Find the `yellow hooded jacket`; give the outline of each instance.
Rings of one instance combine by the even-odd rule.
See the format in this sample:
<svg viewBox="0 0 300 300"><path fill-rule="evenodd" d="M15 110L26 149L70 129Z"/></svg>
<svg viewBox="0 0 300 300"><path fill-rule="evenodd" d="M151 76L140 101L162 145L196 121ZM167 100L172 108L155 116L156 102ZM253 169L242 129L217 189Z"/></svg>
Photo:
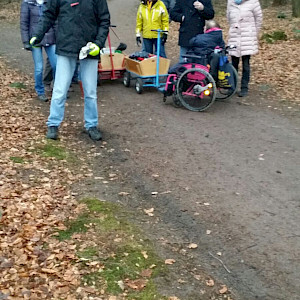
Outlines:
<svg viewBox="0 0 300 300"><path fill-rule="evenodd" d="M169 16L166 8L164 4L161 0L159 0L150 7L148 4L140 4L137 14L136 31L136 36L138 37L142 36L144 38L152 39L157 38L157 32L152 31L150 30L155 30L160 29L165 31L169 31Z"/></svg>

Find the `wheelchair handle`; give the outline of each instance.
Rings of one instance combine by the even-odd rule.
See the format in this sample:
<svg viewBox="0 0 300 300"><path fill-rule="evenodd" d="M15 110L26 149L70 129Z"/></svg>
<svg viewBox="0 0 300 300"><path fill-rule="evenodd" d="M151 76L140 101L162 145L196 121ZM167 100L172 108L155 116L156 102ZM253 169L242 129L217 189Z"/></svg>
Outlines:
<svg viewBox="0 0 300 300"><path fill-rule="evenodd" d="M181 57L188 58L193 58L197 59L208 56L206 55L201 56L191 55L184 55Z"/></svg>

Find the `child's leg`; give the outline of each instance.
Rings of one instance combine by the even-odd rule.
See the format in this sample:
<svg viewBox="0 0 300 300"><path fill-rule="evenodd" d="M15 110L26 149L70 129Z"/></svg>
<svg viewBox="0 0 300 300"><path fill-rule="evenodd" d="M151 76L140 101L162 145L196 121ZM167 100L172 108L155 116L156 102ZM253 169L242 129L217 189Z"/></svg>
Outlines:
<svg viewBox="0 0 300 300"><path fill-rule="evenodd" d="M154 54L153 47L153 39L151 39L143 38L144 48L145 46L145 51L149 53Z"/></svg>
<svg viewBox="0 0 300 300"><path fill-rule="evenodd" d="M243 67L242 74L241 86L241 90L248 91L248 86L250 78L250 55L246 55L248 56L242 56L242 63Z"/></svg>

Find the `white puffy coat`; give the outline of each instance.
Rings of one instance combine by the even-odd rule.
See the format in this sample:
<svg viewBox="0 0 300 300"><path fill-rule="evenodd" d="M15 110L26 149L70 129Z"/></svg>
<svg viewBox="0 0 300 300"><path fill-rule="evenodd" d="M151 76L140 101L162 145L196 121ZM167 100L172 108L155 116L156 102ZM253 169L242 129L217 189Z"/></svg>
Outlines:
<svg viewBox="0 0 300 300"><path fill-rule="evenodd" d="M237 48L230 51L230 55L239 57L247 55L255 55L258 51L258 40L259 32L261 28L262 24L262 12L259 0L242 0L242 3L238 5L232 0L228 0L227 7L227 18L230 26L229 31L228 41L228 45L235 45Z"/></svg>

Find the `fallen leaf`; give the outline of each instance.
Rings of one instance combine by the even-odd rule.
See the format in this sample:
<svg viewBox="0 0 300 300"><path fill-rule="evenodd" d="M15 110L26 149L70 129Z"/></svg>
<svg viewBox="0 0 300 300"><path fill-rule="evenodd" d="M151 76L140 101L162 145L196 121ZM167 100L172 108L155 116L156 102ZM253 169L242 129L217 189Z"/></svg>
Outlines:
<svg viewBox="0 0 300 300"><path fill-rule="evenodd" d="M147 251L143 251L141 252L144 258L147 259L148 259L148 256Z"/></svg>
<svg viewBox="0 0 300 300"><path fill-rule="evenodd" d="M194 243L192 243L188 245L189 250L190 249L194 249L198 248L198 245Z"/></svg>
<svg viewBox="0 0 300 300"><path fill-rule="evenodd" d="M141 276L143 277L147 277L148 278L149 276L150 278L153 272L153 270L149 269L144 269L146 270L142 270L140 273Z"/></svg>
<svg viewBox="0 0 300 300"><path fill-rule="evenodd" d="M149 208L151 209L144 209L144 211L147 215L152 217L153 215L154 217L153 211L154 213L154 208Z"/></svg>
<svg viewBox="0 0 300 300"><path fill-rule="evenodd" d="M126 278L125 283L129 288L140 291L144 289L146 286L147 282L148 281L144 279L140 279L132 280L127 279Z"/></svg>
<svg viewBox="0 0 300 300"><path fill-rule="evenodd" d="M121 280L117 282L118 284L118 285L122 291L125 289L125 285L123 281Z"/></svg>
<svg viewBox="0 0 300 300"><path fill-rule="evenodd" d="M128 192L121 192L119 193L118 194L118 195L122 196L126 196L131 194Z"/></svg>
<svg viewBox="0 0 300 300"><path fill-rule="evenodd" d="M166 259L165 262L165 264L169 265L173 265L176 261L175 259Z"/></svg>
<svg viewBox="0 0 300 300"><path fill-rule="evenodd" d="M220 294L225 294L228 290L228 289L224 284L221 289L219 291Z"/></svg>
<svg viewBox="0 0 300 300"><path fill-rule="evenodd" d="M213 284L215 284L213 279L208 279L210 280L206 280L206 285L211 287L215 285Z"/></svg>

